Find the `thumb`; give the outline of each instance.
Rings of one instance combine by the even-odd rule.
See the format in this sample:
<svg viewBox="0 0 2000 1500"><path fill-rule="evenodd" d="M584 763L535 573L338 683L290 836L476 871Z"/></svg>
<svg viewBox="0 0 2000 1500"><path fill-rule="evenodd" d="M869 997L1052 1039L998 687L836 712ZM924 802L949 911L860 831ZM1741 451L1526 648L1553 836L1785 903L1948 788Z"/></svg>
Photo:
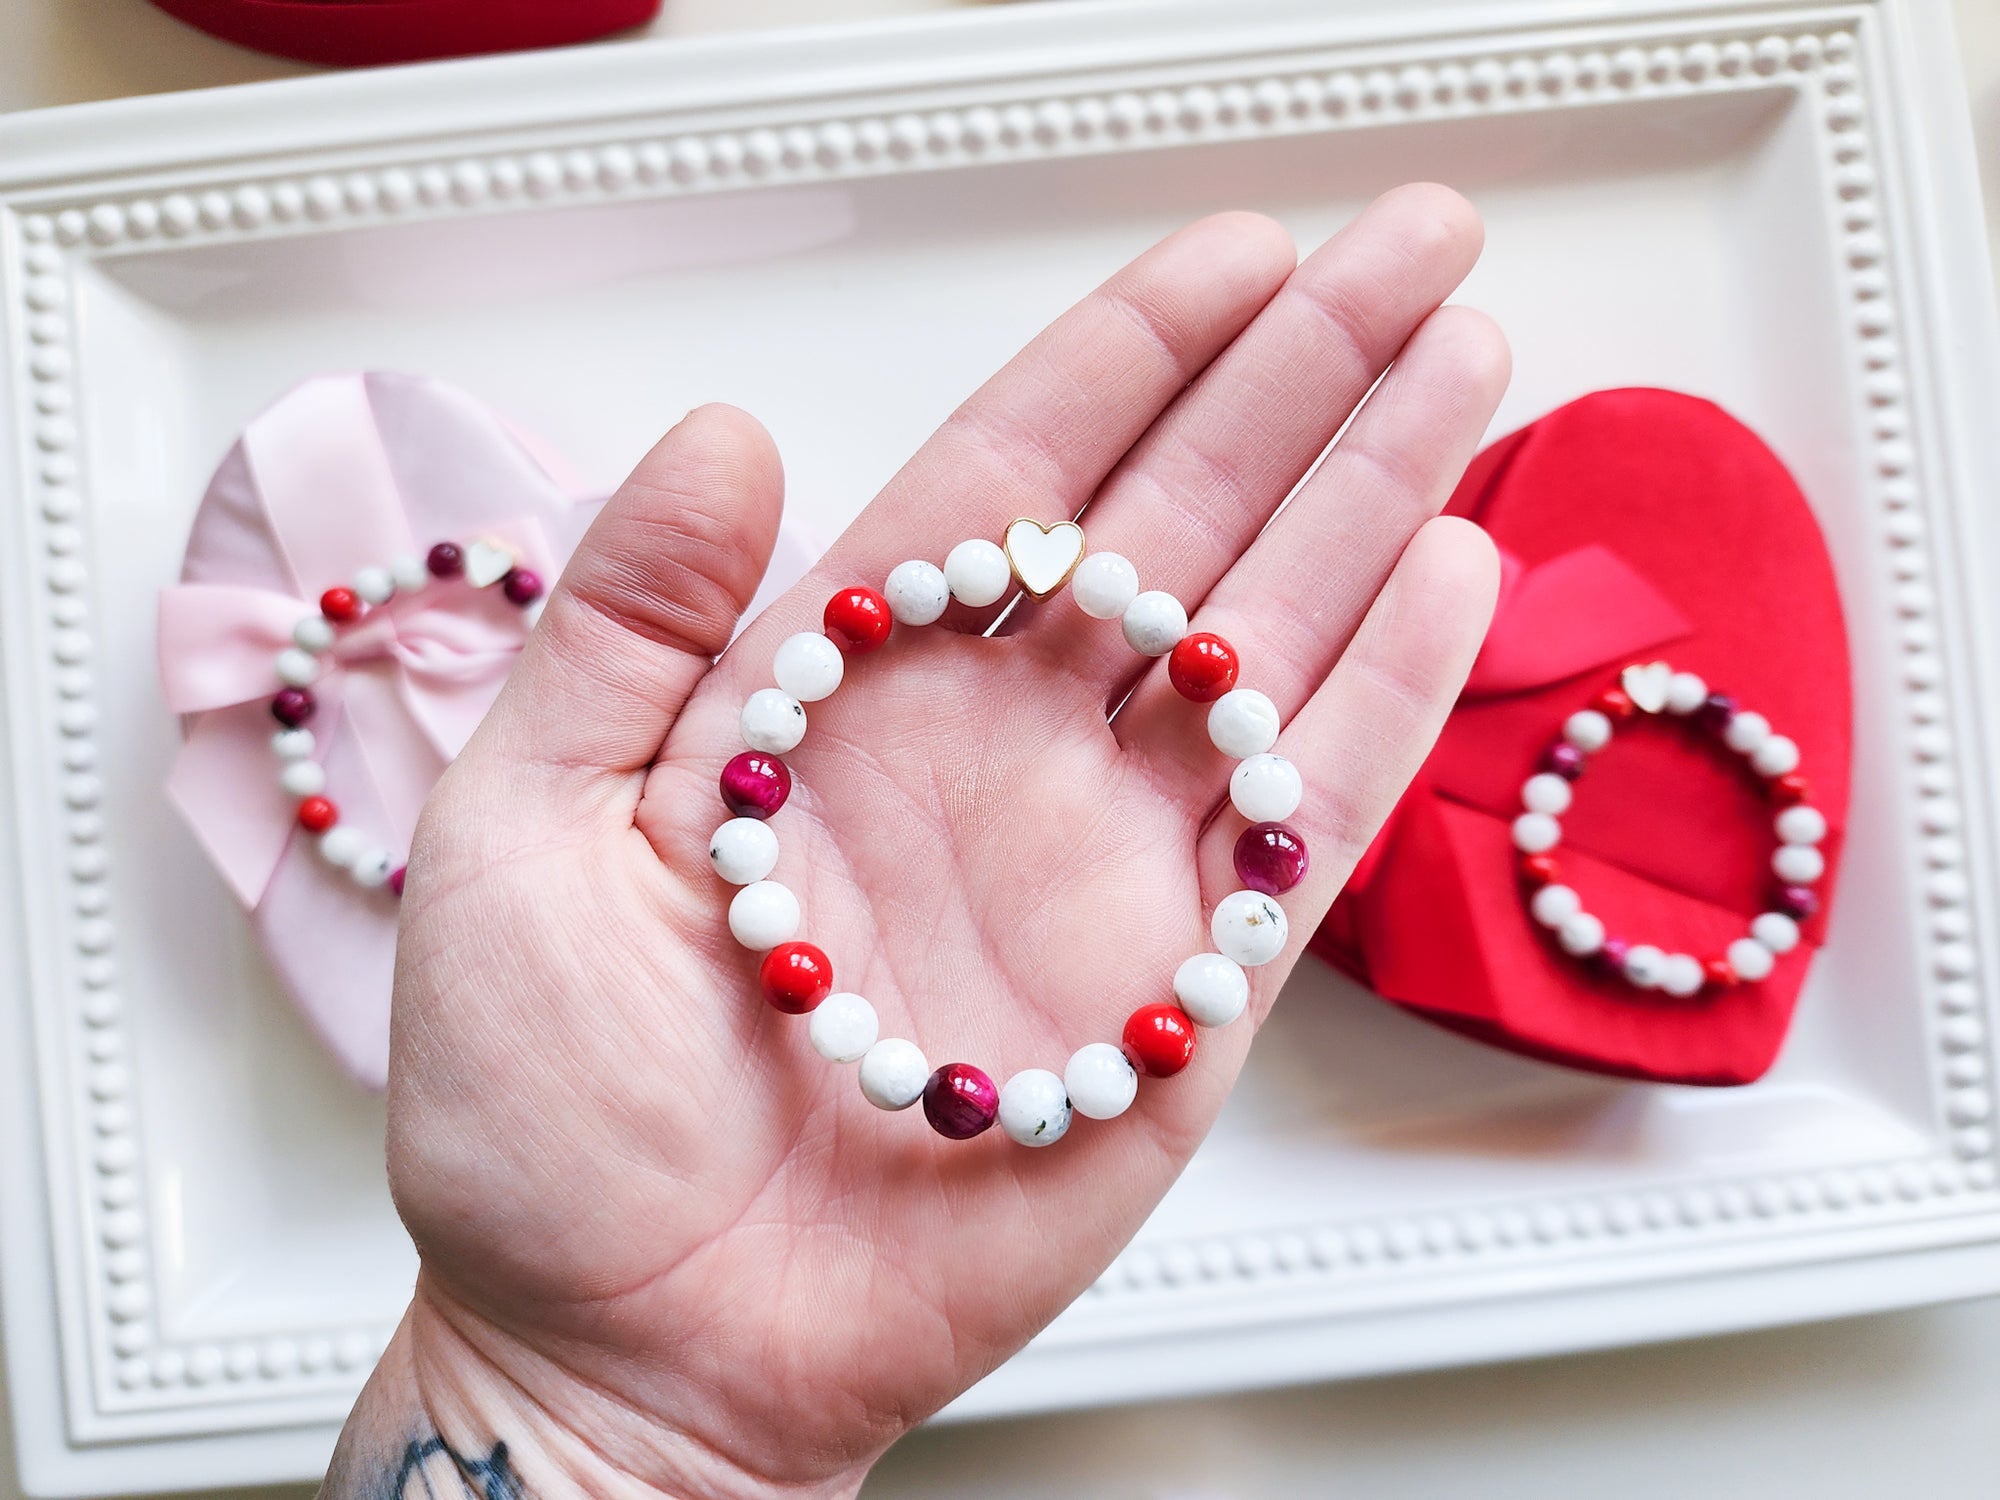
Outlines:
<svg viewBox="0 0 2000 1500"><path fill-rule="evenodd" d="M685 702L725 645L760 582L774 545L782 507L783 475L774 443L756 419L729 405L696 408L655 445L594 520L566 567L502 692L465 755L589 779L627 776L649 767Z"/></svg>

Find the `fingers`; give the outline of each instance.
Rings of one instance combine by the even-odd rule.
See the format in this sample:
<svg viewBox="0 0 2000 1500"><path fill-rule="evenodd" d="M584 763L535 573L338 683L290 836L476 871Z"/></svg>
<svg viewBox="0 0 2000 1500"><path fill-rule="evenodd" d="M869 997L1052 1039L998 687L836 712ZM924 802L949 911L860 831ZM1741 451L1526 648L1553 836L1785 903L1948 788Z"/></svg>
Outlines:
<svg viewBox="0 0 2000 1500"><path fill-rule="evenodd" d="M1491 617L1500 572L1491 540L1473 524L1456 517L1429 521L1410 542L1333 673L1287 726L1275 749L1299 767L1307 792L1296 812L1284 821L1303 837L1310 855L1306 880L1280 898L1290 929L1288 952L1295 955L1318 926L1349 873L1428 754L1468 674ZM1232 808L1225 810L1203 834L1199 857L1204 899L1210 905L1243 885L1233 866L1233 847L1247 821ZM1274 996L1275 986L1253 984L1253 1013L1260 1021Z"/></svg>
<svg viewBox="0 0 2000 1500"><path fill-rule="evenodd" d="M1284 283L1297 258L1284 228L1259 214L1227 213L1197 221L1145 252L1046 329L948 419L847 530L815 570L800 603L777 609L755 632L767 636L804 627L832 588L857 583L879 588L891 567L914 557L942 565L951 547L971 537L998 541L1007 522L1025 514L1050 522L1075 516L1111 469L1169 402L1239 333ZM1012 596L1011 584L1001 602L975 611L953 604L945 624L983 629Z"/></svg>
<svg viewBox="0 0 2000 1500"><path fill-rule="evenodd" d="M782 504L782 473L776 450L760 423L735 408L713 404L693 411L654 446L596 518L569 562L501 695L466 753L471 762L497 754L565 776L624 777L649 766L685 701L723 647L760 581L776 537Z"/></svg>
<svg viewBox="0 0 2000 1500"><path fill-rule="evenodd" d="M1471 309L1450 306L1428 318L1312 478L1209 595L1192 626L1220 636L1235 648L1243 667L1240 684L1268 694L1285 720L1296 714L1331 671L1414 534L1442 508L1475 449L1505 389L1510 363L1505 339L1490 319ZM1224 797L1230 763L1186 718L1206 711L1180 698L1162 669L1153 670L1113 720L1118 738L1170 791L1206 810Z"/></svg>
<svg viewBox="0 0 2000 1500"><path fill-rule="evenodd" d="M1254 322L1126 456L1089 508L1084 522L1093 550L1119 552L1134 561L1145 588L1166 590L1193 609L1262 529L1417 328L1467 275L1478 255L1484 235L1477 214L1463 196L1434 184L1415 184L1385 194L1304 262ZM1047 646L1115 702L1142 670L1114 630L1089 632L1090 650L1077 653L1074 605L1066 602L1041 609Z"/></svg>

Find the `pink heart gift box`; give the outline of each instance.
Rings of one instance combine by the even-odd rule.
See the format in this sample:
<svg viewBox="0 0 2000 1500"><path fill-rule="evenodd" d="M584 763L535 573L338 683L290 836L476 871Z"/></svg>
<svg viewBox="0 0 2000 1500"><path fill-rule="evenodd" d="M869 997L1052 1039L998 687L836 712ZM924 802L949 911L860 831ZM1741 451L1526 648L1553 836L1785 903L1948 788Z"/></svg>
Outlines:
<svg viewBox="0 0 2000 1500"><path fill-rule="evenodd" d="M422 557L437 542L494 543L551 584L597 508L557 459L467 393L430 378L376 372L319 376L301 383L252 420L216 470L192 523L179 584L161 592L157 649L167 707L184 717L185 739L166 789L243 908L278 980L323 1044L355 1081L374 1090L385 1086L397 910L393 888L365 888L318 854L316 836L299 825L299 801L280 786L273 748L276 660L326 591L400 555ZM343 828L356 829L400 866L426 794L495 699L534 617L495 589L458 576L399 594L339 632L313 684L312 749ZM788 522L753 611L803 572L819 550Z"/></svg>

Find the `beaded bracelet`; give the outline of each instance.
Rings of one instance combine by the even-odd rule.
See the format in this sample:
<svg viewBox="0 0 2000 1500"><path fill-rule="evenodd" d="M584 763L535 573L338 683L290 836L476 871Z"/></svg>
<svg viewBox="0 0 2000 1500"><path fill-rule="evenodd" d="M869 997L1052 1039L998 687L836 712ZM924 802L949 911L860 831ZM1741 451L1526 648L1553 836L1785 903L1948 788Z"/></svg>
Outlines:
<svg viewBox="0 0 2000 1500"><path fill-rule="evenodd" d="M774 653L774 686L753 692L742 709L741 732L748 747L721 770L721 798L734 816L717 829L708 852L719 877L740 888L729 903L728 926L739 944L763 955L758 976L764 998L781 1013L809 1015L810 1044L828 1062L859 1063L860 1092L879 1109L902 1110L921 1100L930 1126L949 1139L974 1138L996 1123L1020 1145L1047 1146L1062 1138L1075 1115L1113 1119L1133 1104L1140 1075L1167 1078L1187 1067L1196 1049L1197 1029L1226 1026L1245 1012L1250 988L1245 969L1276 960L1286 945L1289 924L1276 898L1303 880L1310 860L1303 837L1284 823L1303 799L1302 777L1291 761L1270 752L1281 729L1276 705L1262 692L1237 686L1238 655L1222 637L1190 631L1185 607L1168 592L1139 590L1136 569L1118 553L1088 553L1080 527L1021 519L1007 527L1002 545L976 538L953 547L942 568L922 559L903 562L890 572L881 591L857 586L838 591L824 608L823 631L793 634ZM1012 579L1032 599L1045 600L1067 585L1086 616L1121 620L1126 642L1144 657L1168 657L1168 678L1180 696L1208 707L1207 730L1215 746L1238 761L1230 779L1230 799L1249 822L1235 844L1234 865L1245 888L1222 898L1210 918L1215 951L1189 956L1173 976L1174 1003L1145 1003L1127 1018L1119 1046L1098 1040L1076 1050L1061 1073L1029 1068L996 1087L990 1074L966 1062L931 1068L921 1048L905 1038L880 1038L877 1012L861 994L834 991L830 958L813 943L794 940L802 918L795 894L770 877L780 850L768 820L785 804L794 781L781 757L801 743L807 727L805 704L828 698L843 681L846 659L882 648L895 625L924 626L939 620L951 600L979 609L1000 601Z"/></svg>
<svg viewBox="0 0 2000 1500"><path fill-rule="evenodd" d="M1801 922L1819 909L1814 887L1827 868L1819 844L1829 831L1825 815L1811 805L1796 743L1775 732L1764 715L1740 709L1734 697L1711 691L1701 677L1654 662L1625 668L1619 682L1564 722L1560 739L1545 752L1541 769L1522 785L1523 812L1513 821L1512 836L1530 913L1566 954L1593 964L1639 990L1657 990L1682 999L1764 979L1772 972L1777 957L1798 946ZM1705 730L1742 758L1779 809L1773 821L1778 842L1770 863L1776 886L1772 908L1753 918L1747 935L1730 943L1723 955L1706 959L1608 935L1603 921L1585 909L1578 891L1563 882L1553 852L1561 840L1560 816L1572 805L1572 785L1581 775L1589 758L1611 744L1615 725L1643 716L1678 718Z"/></svg>
<svg viewBox="0 0 2000 1500"><path fill-rule="evenodd" d="M343 628L353 625L400 594L409 595L436 582L460 578L477 589L499 586L509 600L522 608L531 629L540 612L544 585L537 574L518 565L515 554L502 543L483 538L465 544L438 542L423 557L403 553L385 565L360 568L350 585L329 588L319 597L319 612L300 619L292 631L294 644L278 652L274 665L281 687L270 700L270 712L280 726L269 742L280 765L279 786L297 800L296 822L317 840L318 851L329 864L345 871L364 889L386 888L397 897L403 892L404 868L387 849L368 843L359 830L341 822L338 806L325 795L325 767L315 758L317 739L306 726L318 707L311 685L320 679Z"/></svg>

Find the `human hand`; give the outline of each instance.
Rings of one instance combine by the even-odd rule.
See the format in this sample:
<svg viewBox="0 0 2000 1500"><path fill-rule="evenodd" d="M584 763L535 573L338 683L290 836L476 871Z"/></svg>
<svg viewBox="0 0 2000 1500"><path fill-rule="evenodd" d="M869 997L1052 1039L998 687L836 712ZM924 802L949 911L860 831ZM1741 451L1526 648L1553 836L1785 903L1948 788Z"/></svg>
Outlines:
<svg viewBox="0 0 2000 1500"><path fill-rule="evenodd" d="M326 1494L415 1493L454 1473L481 1494L845 1495L893 1440L1007 1357L1092 1281L1158 1202L1214 1120L1285 974L1432 742L1485 630L1497 578L1491 545L1469 524L1434 519L1489 421L1508 374L1505 342L1481 314L1438 306L1472 266L1481 232L1470 206L1441 187L1389 193L1302 265L1276 223L1243 213L1202 220L1150 250L1057 322L951 417L802 583L722 650L764 570L782 506L778 459L762 429L737 410L702 407L661 440L590 529L492 713L430 799L412 854L402 913L390 1093L390 1182L423 1261L415 1303L344 1436ZM865 1102L849 1069L815 1057L803 1021L767 1007L706 853L744 698L769 682L774 647L818 620L830 594L1029 515L1048 523L1080 513L1093 551L1118 551L1241 652L1244 684L1268 692L1288 722L1278 748L1305 773L1310 876L1283 899L1292 936L1280 960L1252 971L1251 1024L1203 1032L1193 1064L1108 1124L1081 1119L1052 1150L1023 1150L997 1131L963 1144ZM1006 1078L1117 1034L1135 1006L1166 998L1179 960L1209 948L1207 911L1236 886L1226 761L1164 673L1063 593L1009 615L952 604L939 630L898 630L886 650L855 658L795 752L778 867L843 988L869 997L889 1035ZM1387 376L1289 506L1271 518L1386 368Z"/></svg>

